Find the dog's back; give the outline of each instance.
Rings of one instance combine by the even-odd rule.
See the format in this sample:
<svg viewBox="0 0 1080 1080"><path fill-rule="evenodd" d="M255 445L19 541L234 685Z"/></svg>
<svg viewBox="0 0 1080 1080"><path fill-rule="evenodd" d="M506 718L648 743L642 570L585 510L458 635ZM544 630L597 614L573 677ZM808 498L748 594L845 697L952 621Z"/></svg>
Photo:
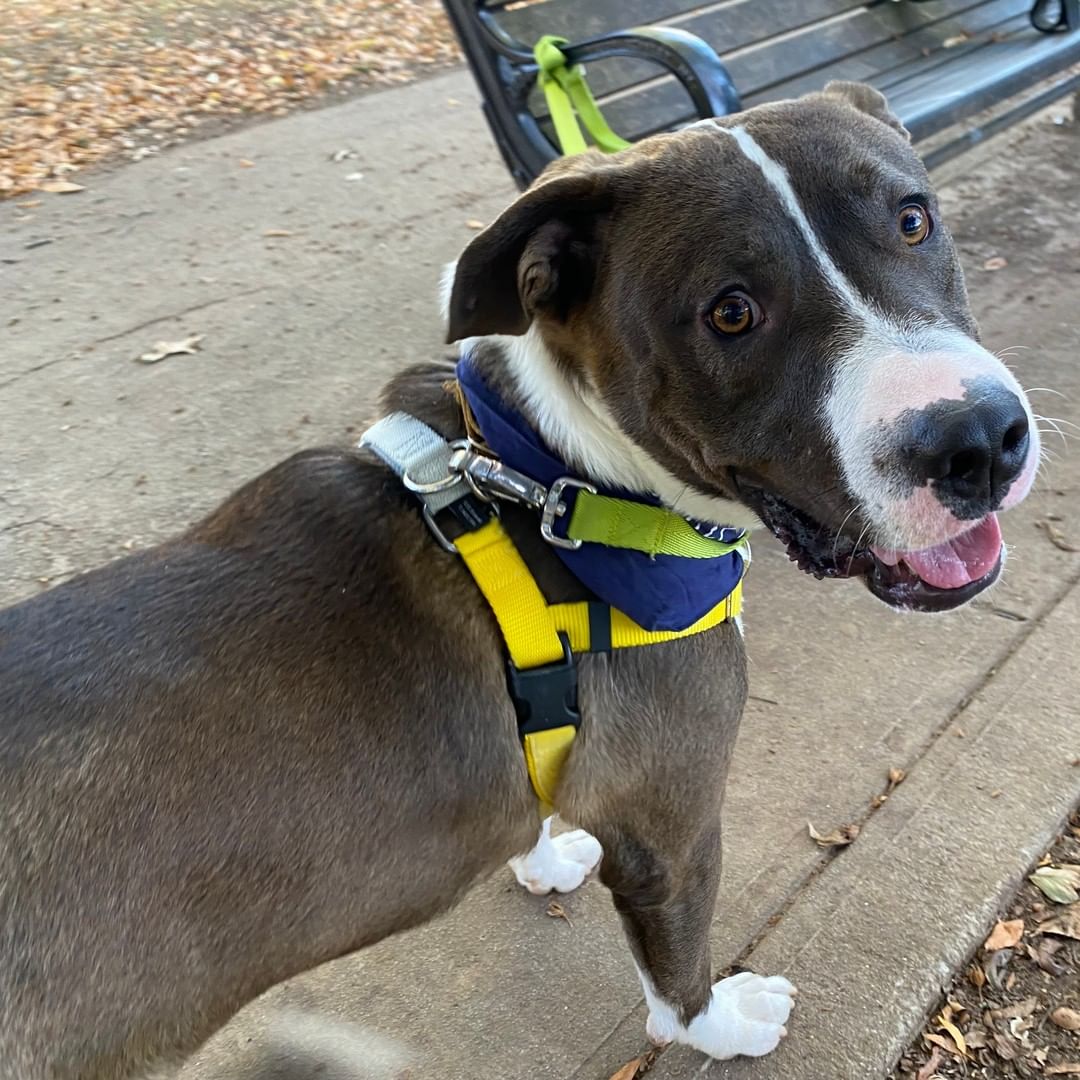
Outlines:
<svg viewBox="0 0 1080 1080"><path fill-rule="evenodd" d="M128 1075L165 1048L181 1057L260 991L314 962L334 957L429 917L452 902L477 873L512 853L497 835L506 824L464 807L454 770L431 771L432 756L452 762L463 756L439 742L469 728L455 717L477 713L445 673L466 667L458 649L480 651L473 641L456 641L427 609L446 610L402 573L412 558L428 556L426 536L395 521L410 514L402 499L387 497L385 474L349 451L313 451L297 455L242 489L206 520L178 540L86 575L0 614L0 1076L23 1079ZM382 782L403 764L432 774L403 807L398 787ZM434 678L441 681L445 726L410 705L409 686L429 695ZM475 815L471 835L491 834L487 848L439 826L450 806ZM392 659L429 646L431 671L395 671ZM507 754L490 747L494 786L517 779ZM363 823L340 818L363 791ZM429 845L440 845L455 858L423 859ZM408 635L410 647L393 648L394 634Z"/></svg>

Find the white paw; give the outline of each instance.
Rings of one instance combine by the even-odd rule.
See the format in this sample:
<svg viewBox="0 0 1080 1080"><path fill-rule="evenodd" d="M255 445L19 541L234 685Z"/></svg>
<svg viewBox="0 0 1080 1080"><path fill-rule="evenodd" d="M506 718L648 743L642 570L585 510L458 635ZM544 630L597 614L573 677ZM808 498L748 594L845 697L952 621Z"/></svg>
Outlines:
<svg viewBox="0 0 1080 1080"><path fill-rule="evenodd" d="M518 882L533 894L542 895L553 891L564 893L577 889L599 862L602 855L601 845L594 837L582 830L574 830L552 837L550 831L551 818L544 821L538 844L526 855L508 860Z"/></svg>
<svg viewBox="0 0 1080 1080"><path fill-rule="evenodd" d="M796 990L788 980L779 976L765 977L745 972L720 981L713 986L709 1006L686 1026L678 1021L671 1006L649 994L650 1013L646 1032L654 1042L663 1043L674 1041L687 1045L717 1059L726 1059L741 1055L756 1057L772 1052L786 1033L785 1025L793 1007Z"/></svg>
<svg viewBox="0 0 1080 1080"><path fill-rule="evenodd" d="M718 982L713 987L709 1007L686 1027L685 1043L715 1058L723 1059L741 1055L756 1057L772 1052L786 1033L785 1025L793 1007L796 990L787 979L778 976L764 977L746 971Z"/></svg>

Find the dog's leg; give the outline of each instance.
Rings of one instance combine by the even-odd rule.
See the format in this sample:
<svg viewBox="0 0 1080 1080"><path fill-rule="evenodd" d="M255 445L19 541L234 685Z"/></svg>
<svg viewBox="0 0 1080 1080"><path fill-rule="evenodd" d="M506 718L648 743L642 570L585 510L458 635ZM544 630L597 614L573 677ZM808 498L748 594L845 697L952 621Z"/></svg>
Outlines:
<svg viewBox="0 0 1080 1080"><path fill-rule="evenodd" d="M543 821L537 845L527 854L513 858L508 862L519 884L534 894L541 895L554 891L562 893L570 892L579 887L600 861L602 849L598 841L587 832L577 829L552 837L551 832L553 817L548 817Z"/></svg>
<svg viewBox="0 0 1080 1080"><path fill-rule="evenodd" d="M647 838L618 829L599 830L605 851L600 877L611 889L634 954L649 1008L647 1034L656 1043L680 1042L721 1060L739 1055L760 1056L772 1051L786 1032L785 1025L792 1008L795 989L784 977L767 978L747 972L712 983L709 938L720 873L720 835L718 823L701 832L678 859L672 859L663 846L652 847Z"/></svg>

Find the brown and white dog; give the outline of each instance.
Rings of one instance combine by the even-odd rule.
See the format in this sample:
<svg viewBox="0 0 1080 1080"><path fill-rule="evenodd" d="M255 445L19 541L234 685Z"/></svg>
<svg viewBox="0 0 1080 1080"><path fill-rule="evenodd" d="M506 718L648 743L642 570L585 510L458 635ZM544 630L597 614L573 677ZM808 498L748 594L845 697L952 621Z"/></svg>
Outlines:
<svg viewBox="0 0 1080 1080"><path fill-rule="evenodd" d="M246 1002L280 980L430 918L535 838L535 811L505 680L501 637L488 606L459 560L436 546L408 493L366 452L325 449L298 454L250 483L187 533L0 613L0 1075L6 1080L125 1078L189 1054ZM557 163L469 246L456 266L449 306L450 338L466 339L482 372L580 478L657 496L692 517L747 527L763 522L810 573L859 578L896 609L941 610L959 606L997 578L1003 553L995 512L1023 499L1040 456L1032 414L1013 375L977 341L960 268L925 172L881 95L857 84L834 84L824 92L655 137L611 158L592 153ZM785 980L746 973L713 985L708 941L719 874L722 785L747 688L741 632L730 623L685 640L580 658L581 729L556 794L557 812L603 845L600 873L622 917L648 999L652 1037L685 1042L715 1057L768 1053L783 1035L793 990ZM385 392L385 407L415 414L449 438L464 434L459 410L442 388L450 368L435 364L403 373ZM581 831L516 864L533 888L572 887L600 852ZM505 515L550 599L576 598L579 587L541 541L528 510Z"/></svg>

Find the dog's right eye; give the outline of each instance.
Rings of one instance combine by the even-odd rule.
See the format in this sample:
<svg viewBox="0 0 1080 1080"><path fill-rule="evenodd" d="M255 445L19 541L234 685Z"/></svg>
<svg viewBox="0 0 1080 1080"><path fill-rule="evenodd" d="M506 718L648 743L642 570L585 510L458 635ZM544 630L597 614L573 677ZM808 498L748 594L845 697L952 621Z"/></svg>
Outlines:
<svg viewBox="0 0 1080 1080"><path fill-rule="evenodd" d="M748 332L760 321L761 313L755 302L747 295L739 291L733 291L722 296L715 302L709 313L709 322L713 329L726 336L737 336Z"/></svg>

